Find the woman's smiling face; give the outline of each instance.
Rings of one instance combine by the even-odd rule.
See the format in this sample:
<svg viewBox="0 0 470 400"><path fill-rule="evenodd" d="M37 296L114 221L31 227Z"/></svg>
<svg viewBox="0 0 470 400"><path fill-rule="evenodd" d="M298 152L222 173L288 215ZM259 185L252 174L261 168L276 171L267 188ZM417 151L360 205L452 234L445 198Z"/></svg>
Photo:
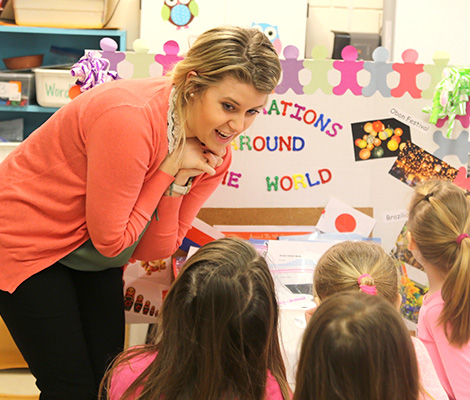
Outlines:
<svg viewBox="0 0 470 400"><path fill-rule="evenodd" d="M232 77L225 77L216 84L210 87L200 94L196 93L191 96L187 106L186 137L191 138L195 137L213 153L220 156L225 155L225 149L235 138L249 127L265 105L267 101L267 94L260 92L252 85L243 83Z"/></svg>

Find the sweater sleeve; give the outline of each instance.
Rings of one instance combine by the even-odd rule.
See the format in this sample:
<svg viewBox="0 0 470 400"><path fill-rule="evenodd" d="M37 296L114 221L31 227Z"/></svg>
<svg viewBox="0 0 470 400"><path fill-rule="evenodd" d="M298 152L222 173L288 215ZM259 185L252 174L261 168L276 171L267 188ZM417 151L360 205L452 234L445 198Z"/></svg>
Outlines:
<svg viewBox="0 0 470 400"><path fill-rule="evenodd" d="M133 258L140 260L148 261L165 258L170 256L177 250L195 218L203 205L221 182L231 163L232 156L229 147L227 153L221 166L216 169L216 174L212 176L205 174L195 183L188 194L180 197L163 196L157 208L157 217L153 217L149 226L134 252Z"/></svg>
<svg viewBox="0 0 470 400"><path fill-rule="evenodd" d="M86 212L87 228L95 248L103 255L109 257L116 256L136 241L151 217L164 192L175 177L157 170L149 173L158 149L153 140L152 126L143 112L138 108L123 106L107 110L88 128L86 142L87 161Z"/></svg>

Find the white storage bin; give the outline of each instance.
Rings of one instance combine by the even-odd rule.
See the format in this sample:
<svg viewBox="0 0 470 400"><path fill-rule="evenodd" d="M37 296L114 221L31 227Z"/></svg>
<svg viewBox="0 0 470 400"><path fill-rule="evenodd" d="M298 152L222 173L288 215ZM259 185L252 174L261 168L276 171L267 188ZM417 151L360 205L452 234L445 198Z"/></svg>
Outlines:
<svg viewBox="0 0 470 400"><path fill-rule="evenodd" d="M40 68L34 69L36 86L36 99L38 104L44 107L61 107L70 101L69 92L70 87L74 85L77 79L71 75L70 68L61 68Z"/></svg>
<svg viewBox="0 0 470 400"><path fill-rule="evenodd" d="M107 0L13 0L13 7L15 15L15 22L19 25L31 26L85 29L94 28L102 28L105 21Z"/></svg>

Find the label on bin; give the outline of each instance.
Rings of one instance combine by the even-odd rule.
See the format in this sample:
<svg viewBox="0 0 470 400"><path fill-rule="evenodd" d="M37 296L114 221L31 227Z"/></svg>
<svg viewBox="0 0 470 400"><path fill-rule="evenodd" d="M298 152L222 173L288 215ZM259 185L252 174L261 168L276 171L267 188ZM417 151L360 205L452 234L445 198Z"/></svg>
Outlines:
<svg viewBox="0 0 470 400"><path fill-rule="evenodd" d="M0 98L7 99L13 101L21 101L21 82L19 81L9 81L11 82L0 81Z"/></svg>

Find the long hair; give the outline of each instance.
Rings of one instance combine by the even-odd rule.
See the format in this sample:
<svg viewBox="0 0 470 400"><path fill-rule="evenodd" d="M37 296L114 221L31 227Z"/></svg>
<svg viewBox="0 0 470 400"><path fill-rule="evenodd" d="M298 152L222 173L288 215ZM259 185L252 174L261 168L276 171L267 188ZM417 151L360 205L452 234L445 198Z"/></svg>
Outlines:
<svg viewBox="0 0 470 400"><path fill-rule="evenodd" d="M278 338L278 322L279 314L273 280L265 259L259 255L252 245L240 239L224 238L205 245L189 259L170 289L163 303L161 314L161 331L154 344L121 357L108 374L108 379L115 368L140 353L148 351L158 352L155 359L128 389L122 399L128 398L139 387L143 389L138 399L162 399L168 400L203 399L207 400L234 399L260 400L264 398L268 368L279 384L285 399L289 399L289 390Z"/></svg>
<svg viewBox="0 0 470 400"><path fill-rule="evenodd" d="M441 291L442 297L445 303L438 322L443 324L445 332L450 344L460 347L467 343L470 339L470 239L466 238L458 242L457 238L462 234L470 234L470 200L465 191L450 182L436 180L417 186L409 206L409 217L407 226L424 260L439 270L445 278Z"/></svg>
<svg viewBox="0 0 470 400"><path fill-rule="evenodd" d="M188 51L184 59L178 62L170 73L176 92L175 108L180 121L181 134L178 140L184 140L185 136L186 107L189 101L190 93L202 93L210 87L216 84L226 77L232 77L243 83L253 85L258 91L268 94L272 93L278 83L282 71L279 59L275 49L265 34L254 28L247 28L232 26L221 26L209 30L200 35ZM194 72L198 75L188 78L189 72Z"/></svg>
<svg viewBox="0 0 470 400"><path fill-rule="evenodd" d="M328 298L320 305L311 318L304 334L296 379L296 387L294 400L417 400L419 395L419 380L416 356L410 336L400 316L392 305L383 298L355 292L345 292L336 294Z"/></svg>
<svg viewBox="0 0 470 400"><path fill-rule="evenodd" d="M334 245L325 252L318 261L314 274L314 295L323 300L335 293L345 291L360 291L360 285L376 286L377 294L384 297L393 305L397 305L399 297L398 274L397 267L392 259L383 249L380 245L372 242L355 242L345 241ZM363 277L359 283L358 280L363 274L367 274L371 277Z"/></svg>

